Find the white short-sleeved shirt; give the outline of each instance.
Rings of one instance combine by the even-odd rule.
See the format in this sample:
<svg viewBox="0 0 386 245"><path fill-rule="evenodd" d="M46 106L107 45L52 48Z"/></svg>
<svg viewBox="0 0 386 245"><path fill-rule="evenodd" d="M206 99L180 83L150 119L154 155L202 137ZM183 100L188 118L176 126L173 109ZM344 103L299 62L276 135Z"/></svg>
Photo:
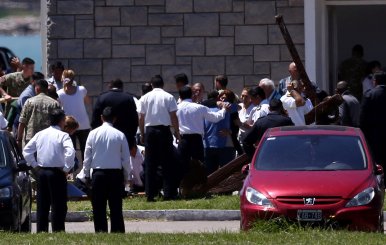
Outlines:
<svg viewBox="0 0 386 245"><path fill-rule="evenodd" d="M160 88L155 88L150 92L140 98L140 113L145 115L145 126L171 126L170 112L177 111L177 104L175 98L170 94L166 92Z"/></svg>
<svg viewBox="0 0 386 245"><path fill-rule="evenodd" d="M85 87L83 86L79 86L78 85L77 90L74 94L70 95L65 93L63 89L60 89L57 93L59 97L58 98L62 107L66 114L66 115L70 115L72 116L78 121L79 125L79 130L88 129L90 129L90 123L87 111L85 105L84 101L84 97L87 95L87 91Z"/></svg>
<svg viewBox="0 0 386 245"><path fill-rule="evenodd" d="M8 123L8 122L5 118L2 112L0 112L0 129L5 129L7 127Z"/></svg>
<svg viewBox="0 0 386 245"><path fill-rule="evenodd" d="M267 104L260 103L260 105L256 106L253 107L251 111L247 121L250 125L255 123L260 117L266 116L269 112L269 105Z"/></svg>
<svg viewBox="0 0 386 245"><path fill-rule="evenodd" d="M281 97L281 100L283 104L283 108L288 112L288 115L291 119L295 126L302 126L306 125L304 115L311 111L313 107L312 103L309 99L305 99L305 105L303 106L297 107L296 104L295 99L287 93Z"/></svg>

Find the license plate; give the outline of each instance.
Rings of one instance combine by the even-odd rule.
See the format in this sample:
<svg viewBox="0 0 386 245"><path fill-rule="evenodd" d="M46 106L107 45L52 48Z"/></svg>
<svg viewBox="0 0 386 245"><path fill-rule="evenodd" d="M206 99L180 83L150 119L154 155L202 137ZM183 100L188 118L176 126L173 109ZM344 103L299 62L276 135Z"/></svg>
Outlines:
<svg viewBox="0 0 386 245"><path fill-rule="evenodd" d="M298 210L297 213L297 219L300 221L321 221L322 219L322 211L320 210Z"/></svg>

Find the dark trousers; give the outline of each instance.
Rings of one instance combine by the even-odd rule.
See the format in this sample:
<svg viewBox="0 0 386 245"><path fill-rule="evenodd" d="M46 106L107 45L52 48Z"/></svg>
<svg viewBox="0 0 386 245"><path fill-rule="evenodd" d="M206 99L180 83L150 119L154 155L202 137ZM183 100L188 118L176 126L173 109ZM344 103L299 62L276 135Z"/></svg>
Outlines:
<svg viewBox="0 0 386 245"><path fill-rule="evenodd" d="M204 160L204 149L202 137L200 134L183 134L185 135L181 135L181 139L179 144L178 147L179 156L180 158L181 170L180 170L182 175L186 174L189 170L189 164L191 159L200 160L202 163Z"/></svg>
<svg viewBox="0 0 386 245"><path fill-rule="evenodd" d="M206 170L208 176L214 172L220 167L224 166L235 158L235 149L232 147L225 147L223 148L206 148L205 151L205 161L204 163Z"/></svg>
<svg viewBox="0 0 386 245"><path fill-rule="evenodd" d="M162 169L164 198L174 198L177 194L177 179L174 173L174 155L173 138L169 126L146 126L145 145L146 149L145 156L145 190L148 199L152 199L158 194L157 179L157 170L160 165Z"/></svg>
<svg viewBox="0 0 386 245"><path fill-rule="evenodd" d="M124 184L123 173L121 169L94 169L92 177L92 199L93 215L95 232L108 232L107 213L106 211L107 207L107 201L109 206L110 212L111 228L111 232L120 232L124 233L125 229L122 210L122 189Z"/></svg>
<svg viewBox="0 0 386 245"><path fill-rule="evenodd" d="M74 134L70 136L74 146L75 149L76 147L76 140L77 138L79 142L79 146L82 154L82 158L85 156L84 155L85 147L88 135L89 135L90 129L85 129L83 130L77 130ZM82 159L80 160L82 161Z"/></svg>
<svg viewBox="0 0 386 245"><path fill-rule="evenodd" d="M67 180L65 174L61 169L57 168L40 168L37 172L37 232L48 232L48 221L50 208L51 206L51 217L52 231L55 232L65 231L65 219L67 212Z"/></svg>

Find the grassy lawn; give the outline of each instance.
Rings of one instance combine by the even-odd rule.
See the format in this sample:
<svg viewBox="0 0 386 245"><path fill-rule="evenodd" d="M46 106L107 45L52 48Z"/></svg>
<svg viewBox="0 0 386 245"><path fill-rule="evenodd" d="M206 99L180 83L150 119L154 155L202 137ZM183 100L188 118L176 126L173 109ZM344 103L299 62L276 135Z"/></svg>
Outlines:
<svg viewBox="0 0 386 245"><path fill-rule="evenodd" d="M165 201L159 201L150 203L146 202L146 198L142 197L126 198L123 202L123 210L155 210L178 209L218 209L235 210L239 209L239 196L212 196L214 197L206 198L185 200ZM92 210L90 200L84 201L72 201L68 202L68 211L88 211ZM36 211L36 203L33 203L32 209Z"/></svg>
<svg viewBox="0 0 386 245"><path fill-rule="evenodd" d="M62 233L52 234L23 234L1 233L1 244L308 244L385 244L385 237L383 234L340 231L329 231L317 230L297 230L290 232L286 231L270 232L257 231L236 233L229 233L223 232L219 233L179 234L160 234L156 233L144 234L133 233L127 234L66 234Z"/></svg>

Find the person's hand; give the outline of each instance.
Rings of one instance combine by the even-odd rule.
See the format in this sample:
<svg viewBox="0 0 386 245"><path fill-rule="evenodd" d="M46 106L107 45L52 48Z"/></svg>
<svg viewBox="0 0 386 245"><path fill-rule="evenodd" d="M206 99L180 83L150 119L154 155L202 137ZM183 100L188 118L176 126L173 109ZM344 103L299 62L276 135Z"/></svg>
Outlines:
<svg viewBox="0 0 386 245"><path fill-rule="evenodd" d="M18 57L14 57L10 60L12 61L10 62L12 67L14 70L18 70L22 68L21 62L20 61Z"/></svg>
<svg viewBox="0 0 386 245"><path fill-rule="evenodd" d="M290 82L287 86L287 91L290 92L293 90L294 90L294 86L292 82Z"/></svg>
<svg viewBox="0 0 386 245"><path fill-rule="evenodd" d="M8 101L12 100L12 96L11 96L7 94L2 97L6 100L4 101Z"/></svg>
<svg viewBox="0 0 386 245"><path fill-rule="evenodd" d="M223 103L222 104L222 108L226 110L226 111L230 111L232 104L230 103L225 102Z"/></svg>
<svg viewBox="0 0 386 245"><path fill-rule="evenodd" d="M179 144L180 143L181 137L179 132L175 133L174 137L175 135L175 140L176 144Z"/></svg>

